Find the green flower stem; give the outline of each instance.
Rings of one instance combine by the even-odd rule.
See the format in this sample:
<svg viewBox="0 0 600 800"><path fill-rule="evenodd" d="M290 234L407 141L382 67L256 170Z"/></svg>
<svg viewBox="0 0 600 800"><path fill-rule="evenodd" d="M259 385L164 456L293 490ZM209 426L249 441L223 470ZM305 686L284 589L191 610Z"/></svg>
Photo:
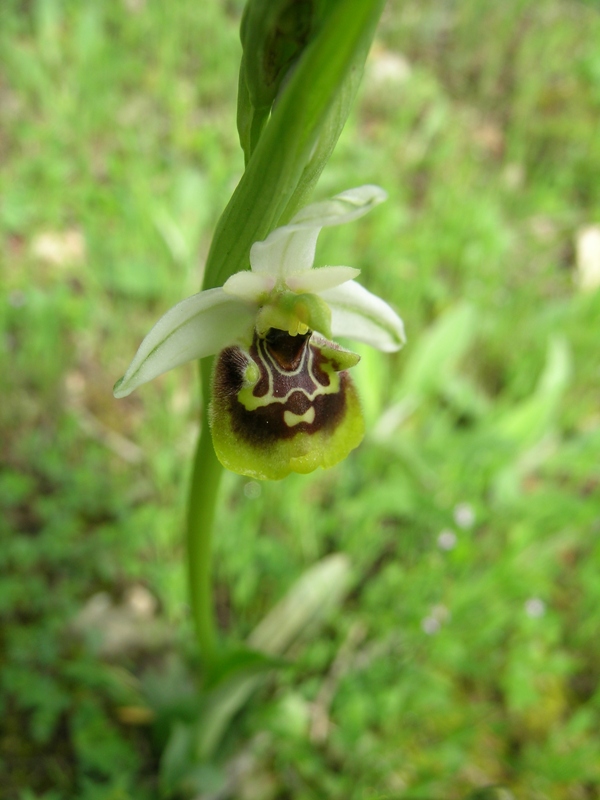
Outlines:
<svg viewBox="0 0 600 800"><path fill-rule="evenodd" d="M214 661L217 649L217 638L212 595L212 536L216 507L223 468L217 459L213 448L208 419L208 401L213 359L204 359L201 363L201 377L203 392L203 405L201 429L194 462L189 494L187 525L187 555L190 604L201 656L206 667Z"/></svg>

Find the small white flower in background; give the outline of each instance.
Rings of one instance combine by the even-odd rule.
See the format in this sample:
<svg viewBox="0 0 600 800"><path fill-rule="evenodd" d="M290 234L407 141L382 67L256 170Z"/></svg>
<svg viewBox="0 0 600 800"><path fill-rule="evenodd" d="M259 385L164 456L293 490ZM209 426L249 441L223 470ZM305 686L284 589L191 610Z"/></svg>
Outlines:
<svg viewBox="0 0 600 800"><path fill-rule="evenodd" d="M546 604L542 599L535 597L528 599L525 603L525 611L527 615L532 618L540 618L545 614L546 610Z"/></svg>
<svg viewBox="0 0 600 800"><path fill-rule="evenodd" d="M375 87L387 84L392 88L405 84L410 78L413 71L409 61L402 54L378 48L373 48L367 61L366 68L366 77Z"/></svg>
<svg viewBox="0 0 600 800"><path fill-rule="evenodd" d="M588 225L578 230L576 234L576 255L577 281L580 288L585 291L592 291L596 289L600 286L600 225Z"/></svg>
<svg viewBox="0 0 600 800"><path fill-rule="evenodd" d="M439 631L441 625L440 621L433 617L429 616L423 619L421 623L422 630L428 635L433 635Z"/></svg>
<svg viewBox="0 0 600 800"><path fill-rule="evenodd" d="M66 267L79 264L86 259L86 241L82 232L76 229L69 229L64 231L48 231L38 234L33 240L31 246L32 253L35 257L48 264L57 267Z"/></svg>
<svg viewBox="0 0 600 800"><path fill-rule="evenodd" d="M439 534L437 538L437 543L439 548L446 551L452 550L455 546L457 541L457 537L455 532L450 529L443 529Z"/></svg>
<svg viewBox="0 0 600 800"><path fill-rule="evenodd" d="M473 507L469 504L464 502L456 505L453 516L457 526L463 529L468 529L474 526L475 520L475 513Z"/></svg>
<svg viewBox="0 0 600 800"><path fill-rule="evenodd" d="M27 298L24 292L20 289L16 289L9 292L8 299L9 305L14 308L20 308L24 306L27 302Z"/></svg>
<svg viewBox="0 0 600 800"><path fill-rule="evenodd" d="M433 635L439 631L443 623L449 620L451 616L450 610L442 604L436 604L431 609L429 615L422 620L421 623L422 630L428 635Z"/></svg>
<svg viewBox="0 0 600 800"><path fill-rule="evenodd" d="M244 494L247 498L252 500L257 499L261 496L262 490L260 483L256 481L248 481L244 486L243 490Z"/></svg>
<svg viewBox="0 0 600 800"><path fill-rule="evenodd" d="M147 335L122 379L114 386L115 397L124 397L146 381L188 361L218 354L214 372L210 418L215 452L225 467L254 478L281 478L293 471L304 473L337 463L361 442L364 430L358 398L347 370L358 362L359 357L329 340L332 335L353 338L388 353L398 350L405 341L403 323L388 304L354 281L360 270L346 266L313 267L317 238L322 228L356 220L387 198L383 189L368 184L342 193L329 200L309 205L299 211L288 224L271 232L265 240L254 244L250 252L250 269L233 274L222 287L207 290L182 301L165 314Z"/></svg>

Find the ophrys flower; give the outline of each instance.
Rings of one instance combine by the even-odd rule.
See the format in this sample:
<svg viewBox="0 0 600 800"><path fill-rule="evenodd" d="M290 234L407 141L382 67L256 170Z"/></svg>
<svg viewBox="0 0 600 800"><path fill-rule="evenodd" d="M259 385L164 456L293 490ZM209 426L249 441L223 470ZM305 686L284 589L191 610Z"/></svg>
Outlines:
<svg viewBox="0 0 600 800"><path fill-rule="evenodd" d="M363 422L357 395L347 370L358 362L359 357L329 340L334 335L359 340L389 353L400 348L404 341L403 323L389 305L354 281L360 270L345 266L313 267L317 239L321 228L356 220L387 197L381 188L369 185L344 192L330 200L305 206L285 226L275 229L264 241L255 243L250 250L250 269L233 274L222 287L203 291L177 304L161 318L146 336L123 378L115 384L114 397L124 397L140 385L187 361L218 354L213 378L210 419L215 451L223 464L234 471L257 478L281 478L293 471L307 473L319 466L330 467L346 456L363 438Z"/></svg>

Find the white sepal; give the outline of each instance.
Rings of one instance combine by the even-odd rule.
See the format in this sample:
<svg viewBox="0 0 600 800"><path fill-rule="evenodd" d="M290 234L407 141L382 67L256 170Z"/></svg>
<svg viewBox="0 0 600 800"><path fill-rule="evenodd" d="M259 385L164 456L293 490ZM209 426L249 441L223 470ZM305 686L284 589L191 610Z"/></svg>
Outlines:
<svg viewBox="0 0 600 800"><path fill-rule="evenodd" d="M299 225L298 226L323 228L347 223L363 216L380 203L387 199L387 194L381 187L368 184L345 191L327 200L311 204L301 209L290 221L289 226Z"/></svg>
<svg viewBox="0 0 600 800"><path fill-rule="evenodd" d="M116 398L125 397L138 387L161 374L186 362L215 354L227 346L241 339L251 340L254 321L256 316L256 307L226 294L222 288L215 288L192 296L182 301L172 308L159 320L145 337L124 376L115 386L113 392Z"/></svg>
<svg viewBox="0 0 600 800"><path fill-rule="evenodd" d="M264 241L255 243L250 250L250 262L253 272L275 275L280 281L285 281L288 275L310 270L314 262L317 238L322 228L343 224L363 216L375 206L386 199L387 195L379 186L366 185L338 194L332 199L308 205L302 209L290 220L289 224L274 230Z"/></svg>
<svg viewBox="0 0 600 800"><path fill-rule="evenodd" d="M332 313L331 333L335 336L344 336L367 344L385 352L393 352L401 348L405 341L404 325L401 319L387 303L354 281L349 281L340 286L320 292L320 296L330 306Z"/></svg>

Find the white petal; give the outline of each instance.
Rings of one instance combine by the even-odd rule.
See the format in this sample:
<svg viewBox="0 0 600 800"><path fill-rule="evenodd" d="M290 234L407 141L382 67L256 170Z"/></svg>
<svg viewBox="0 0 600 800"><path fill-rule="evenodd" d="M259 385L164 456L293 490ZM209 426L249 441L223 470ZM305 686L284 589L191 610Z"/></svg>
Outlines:
<svg viewBox="0 0 600 800"><path fill-rule="evenodd" d="M212 355L243 336L250 334L257 311L256 307L227 295L220 287L199 293L182 301L168 311L153 327L142 342L134 358L122 379L115 385L114 396L118 398L126 396L139 386L165 372L190 360Z"/></svg>
<svg viewBox="0 0 600 800"><path fill-rule="evenodd" d="M320 296L328 303L332 312L332 332L334 336L343 336L363 342L385 352L392 352L401 348L405 341L404 327L401 319L385 301L371 293L355 281L349 281L341 286L321 292Z"/></svg>
<svg viewBox="0 0 600 800"><path fill-rule="evenodd" d="M279 282L284 282L287 274L310 270L314 261L317 240L321 227L296 226L289 225L275 229L264 241L253 244L250 251L250 260L252 272L274 276Z"/></svg>
<svg viewBox="0 0 600 800"><path fill-rule="evenodd" d="M293 291L299 293L319 293L327 289L329 289L351 280L361 274L359 269L343 266L325 266L288 276L286 280L287 286Z"/></svg>
<svg viewBox="0 0 600 800"><path fill-rule="evenodd" d="M320 230L324 227L342 224L361 217L388 197L382 188L372 185L365 185L339 194L331 199L306 206L295 215L288 225L276 229L262 242L258 242L253 245L250 252L250 261L253 272L272 274L282 281L288 275L309 270L313 265L317 240Z"/></svg>
<svg viewBox="0 0 600 800"><path fill-rule="evenodd" d="M243 270L229 277L223 286L223 290L228 294L250 302L258 303L264 295L270 293L275 286L275 278L269 275L255 273L248 270Z"/></svg>

